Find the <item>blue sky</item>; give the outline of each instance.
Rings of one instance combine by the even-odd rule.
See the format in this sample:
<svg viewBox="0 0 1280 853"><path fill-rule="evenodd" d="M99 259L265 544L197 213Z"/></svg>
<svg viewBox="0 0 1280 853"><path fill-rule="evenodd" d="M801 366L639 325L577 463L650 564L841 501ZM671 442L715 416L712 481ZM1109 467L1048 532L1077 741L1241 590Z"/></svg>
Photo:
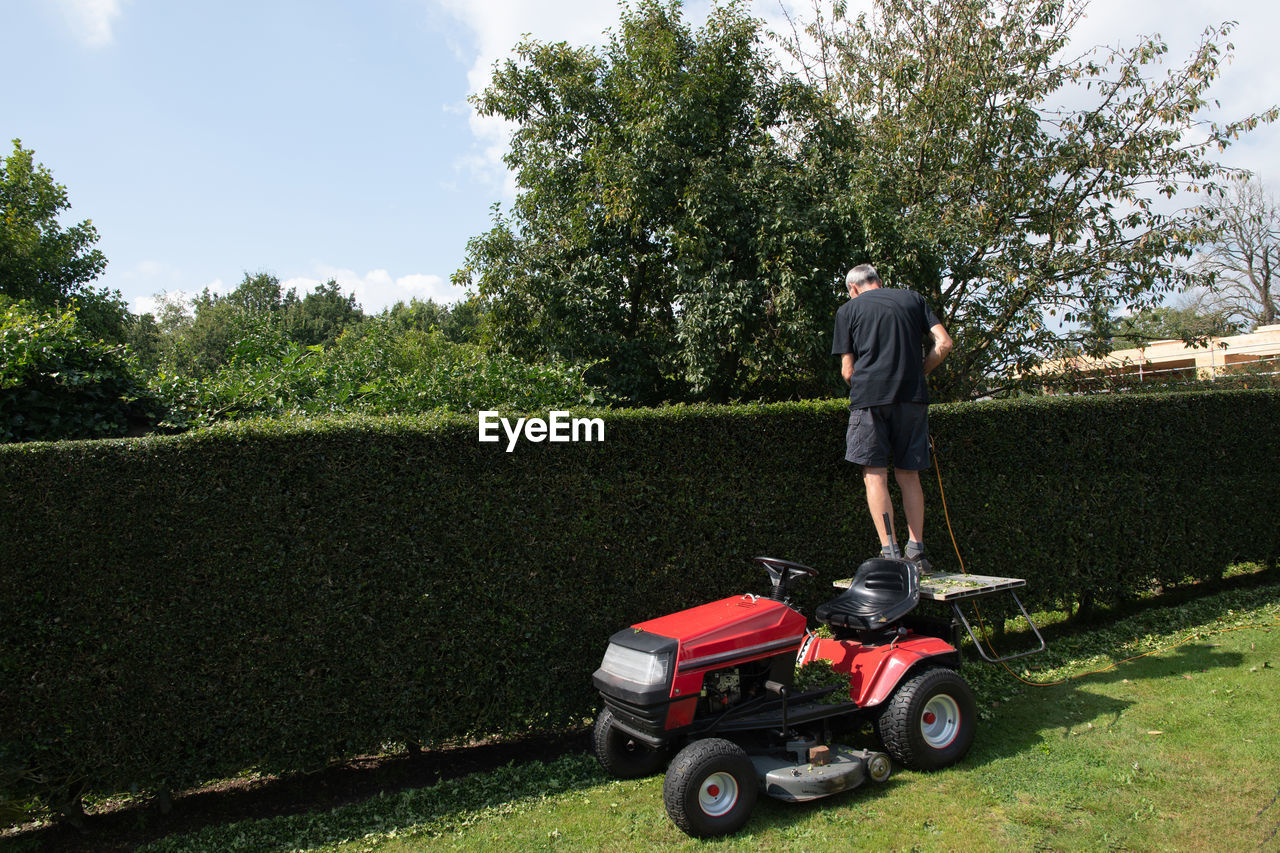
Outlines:
<svg viewBox="0 0 1280 853"><path fill-rule="evenodd" d="M0 89L0 144L6 157L18 137L68 190L72 207L67 221L93 220L110 265L99 283L120 291L135 311L151 309L153 295L231 290L246 272L268 271L303 291L334 277L371 312L414 296L448 302L462 295L448 280L464 259L466 240L488 228L491 204L511 201L513 186L500 161L505 139L500 123L475 117L466 96L484 87L493 61L506 55L524 32L539 39L597 43L618 18L618 7L608 0L254 0L0 0L0 55L6 56L5 84ZM1170 42L1170 62L1185 58L1205 26L1235 19L1234 60L1214 90L1226 117L1263 109L1280 100L1280 59L1273 40L1280 27L1280 5L1268 0L1096 0L1076 32L1074 45L1129 44L1141 33L1159 32ZM1274 188L1280 128L1260 131L1222 156L1227 163L1256 170ZM754 13L780 24L779 0L753 0ZM705 15L707 0L686 5L694 23ZM802 16L810 3L787 1Z"/></svg>

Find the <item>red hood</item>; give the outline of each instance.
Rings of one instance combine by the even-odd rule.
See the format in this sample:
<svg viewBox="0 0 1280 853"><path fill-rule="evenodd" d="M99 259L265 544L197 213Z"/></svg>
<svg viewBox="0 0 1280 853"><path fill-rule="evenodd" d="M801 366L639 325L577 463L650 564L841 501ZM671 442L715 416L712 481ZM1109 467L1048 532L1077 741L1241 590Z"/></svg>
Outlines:
<svg viewBox="0 0 1280 853"><path fill-rule="evenodd" d="M745 594L712 602L635 625L637 629L679 641L677 669L684 670L722 664L728 659L755 657L778 653L789 645L798 646L806 629L806 618L801 614L778 601Z"/></svg>

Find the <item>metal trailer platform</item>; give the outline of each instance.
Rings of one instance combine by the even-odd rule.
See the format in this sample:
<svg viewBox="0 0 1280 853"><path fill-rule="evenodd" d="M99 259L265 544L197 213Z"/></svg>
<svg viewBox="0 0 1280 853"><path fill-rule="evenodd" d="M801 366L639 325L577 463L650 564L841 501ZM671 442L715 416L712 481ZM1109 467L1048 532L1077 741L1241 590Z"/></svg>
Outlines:
<svg viewBox="0 0 1280 853"><path fill-rule="evenodd" d="M982 658L993 664L1041 652L1047 647L1039 631L1013 590L1026 585L1026 579L969 574L921 573L919 580L919 598L950 603L953 612L964 626ZM958 604L962 600L1007 590L1032 630L1039 644L1037 648L994 658L987 654ZM852 578L845 578L833 582L834 587L846 589L851 586Z"/></svg>

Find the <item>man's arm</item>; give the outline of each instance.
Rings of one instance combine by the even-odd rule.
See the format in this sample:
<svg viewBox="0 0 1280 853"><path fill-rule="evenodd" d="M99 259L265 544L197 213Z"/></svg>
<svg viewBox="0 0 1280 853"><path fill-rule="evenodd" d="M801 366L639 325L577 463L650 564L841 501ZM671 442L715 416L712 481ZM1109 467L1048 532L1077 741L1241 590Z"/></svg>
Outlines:
<svg viewBox="0 0 1280 853"><path fill-rule="evenodd" d="M939 323L931 327L929 331L931 338L931 346L924 359L924 373L928 375L943 362L953 348L953 341L943 326Z"/></svg>
<svg viewBox="0 0 1280 853"><path fill-rule="evenodd" d="M851 384L851 380L854 372L854 357L852 353L842 353L841 372L846 384Z"/></svg>

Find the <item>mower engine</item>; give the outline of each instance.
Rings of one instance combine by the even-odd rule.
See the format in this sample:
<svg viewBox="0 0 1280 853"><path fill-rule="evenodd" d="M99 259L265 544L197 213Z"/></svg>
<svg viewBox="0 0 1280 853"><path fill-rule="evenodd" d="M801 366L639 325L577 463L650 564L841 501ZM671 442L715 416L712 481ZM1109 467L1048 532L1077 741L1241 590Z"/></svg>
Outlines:
<svg viewBox="0 0 1280 853"><path fill-rule="evenodd" d="M704 679L704 692L705 704L702 709L707 713L715 713L726 710L738 704L742 697L741 687L742 677L740 670L736 668L709 673Z"/></svg>

